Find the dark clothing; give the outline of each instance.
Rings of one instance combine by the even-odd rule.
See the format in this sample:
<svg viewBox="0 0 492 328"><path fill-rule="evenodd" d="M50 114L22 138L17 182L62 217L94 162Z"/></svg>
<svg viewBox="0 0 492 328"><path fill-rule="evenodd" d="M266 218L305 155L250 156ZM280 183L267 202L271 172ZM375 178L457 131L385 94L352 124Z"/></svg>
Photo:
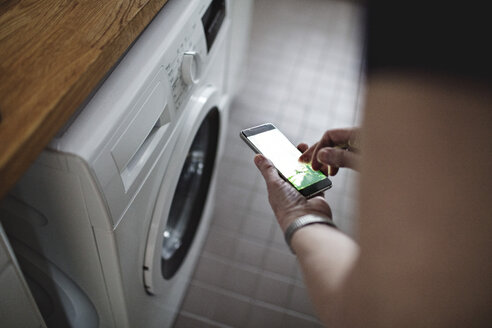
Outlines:
<svg viewBox="0 0 492 328"><path fill-rule="evenodd" d="M410 71L442 74L488 81L492 81L492 44L492 15L486 8L486 0L478 4L468 1L461 1L457 4L450 1L441 4L430 1L369 1L367 9L366 35L367 39L367 69L369 75L381 71Z"/></svg>

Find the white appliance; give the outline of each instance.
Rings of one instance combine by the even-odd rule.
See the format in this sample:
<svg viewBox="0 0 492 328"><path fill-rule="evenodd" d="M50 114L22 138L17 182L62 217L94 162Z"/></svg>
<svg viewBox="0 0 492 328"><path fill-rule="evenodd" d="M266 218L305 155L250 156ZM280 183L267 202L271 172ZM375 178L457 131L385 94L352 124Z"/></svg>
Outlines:
<svg viewBox="0 0 492 328"><path fill-rule="evenodd" d="M230 57L230 49L240 41L231 42L231 0L169 0L164 7L74 119L55 139L2 202L0 208L0 217L47 326L94 327L167 327L172 324L183 297L206 234L213 206L215 185L214 174L225 136L231 87L228 83L241 64L240 56ZM234 33L246 42L247 24Z"/></svg>
<svg viewBox="0 0 492 328"><path fill-rule="evenodd" d="M7 323L9 327L46 327L30 290L19 267L15 256L1 224L0 225L0 290L2 291L0 299L0 321L3 324Z"/></svg>

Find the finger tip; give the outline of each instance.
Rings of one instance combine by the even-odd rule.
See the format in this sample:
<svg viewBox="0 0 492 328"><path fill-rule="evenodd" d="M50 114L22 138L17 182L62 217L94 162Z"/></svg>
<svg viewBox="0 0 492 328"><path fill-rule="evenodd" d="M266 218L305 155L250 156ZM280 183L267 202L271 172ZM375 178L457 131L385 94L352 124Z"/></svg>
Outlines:
<svg viewBox="0 0 492 328"><path fill-rule="evenodd" d="M300 143L297 147L301 152L305 152L309 147L306 143Z"/></svg>
<svg viewBox="0 0 492 328"><path fill-rule="evenodd" d="M264 155L260 154L257 154L254 158L254 162L256 165L256 166L260 167L264 164L267 159Z"/></svg>

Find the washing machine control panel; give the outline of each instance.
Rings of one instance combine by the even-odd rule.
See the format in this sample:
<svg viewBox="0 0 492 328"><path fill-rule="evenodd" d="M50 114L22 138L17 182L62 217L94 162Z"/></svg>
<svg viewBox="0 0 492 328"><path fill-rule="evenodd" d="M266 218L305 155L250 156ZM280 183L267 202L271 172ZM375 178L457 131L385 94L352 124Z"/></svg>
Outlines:
<svg viewBox="0 0 492 328"><path fill-rule="evenodd" d="M179 112L188 100L193 86L198 83L203 67L206 63L207 49L205 36L203 28L198 16L195 16L186 27L182 29L180 34L176 38L172 47L168 50L164 66L171 86L173 99L177 113Z"/></svg>

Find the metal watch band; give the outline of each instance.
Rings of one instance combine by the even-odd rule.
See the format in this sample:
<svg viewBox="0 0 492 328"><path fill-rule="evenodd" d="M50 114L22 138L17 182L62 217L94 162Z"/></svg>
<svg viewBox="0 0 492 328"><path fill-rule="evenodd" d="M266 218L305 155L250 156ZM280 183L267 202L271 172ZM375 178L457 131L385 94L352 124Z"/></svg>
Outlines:
<svg viewBox="0 0 492 328"><path fill-rule="evenodd" d="M291 245L291 240L295 232L301 228L312 224L319 223L328 225L336 229L336 226L332 220L327 218L311 214L307 214L298 218L289 225L285 231L284 236L287 244L293 254L295 253Z"/></svg>

